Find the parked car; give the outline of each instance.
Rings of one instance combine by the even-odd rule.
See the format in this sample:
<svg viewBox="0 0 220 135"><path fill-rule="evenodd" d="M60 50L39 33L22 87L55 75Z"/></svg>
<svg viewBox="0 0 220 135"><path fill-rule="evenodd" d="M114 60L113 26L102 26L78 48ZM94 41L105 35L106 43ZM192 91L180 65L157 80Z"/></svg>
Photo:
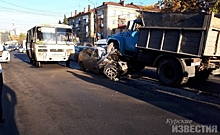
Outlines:
<svg viewBox="0 0 220 135"><path fill-rule="evenodd" d="M93 43L89 42L81 42L77 43L77 46L87 46L92 47L93 45Z"/></svg>
<svg viewBox="0 0 220 135"><path fill-rule="evenodd" d="M14 51L15 49L16 48L12 45L9 45L7 48L8 51L11 52L9 51Z"/></svg>
<svg viewBox="0 0 220 135"><path fill-rule="evenodd" d="M77 60L78 60L79 53L84 49L88 47L89 46L75 46L75 51L74 58L72 59Z"/></svg>
<svg viewBox="0 0 220 135"><path fill-rule="evenodd" d="M80 70L84 71L87 69L91 71L105 76L112 80L117 80L118 78L118 76L126 74L128 68L126 62L120 61L115 61L114 58L115 53L119 52L116 49L107 54L105 49L102 47L87 47L79 53L78 59L79 67L80 65Z"/></svg>
<svg viewBox="0 0 220 135"><path fill-rule="evenodd" d="M10 62L10 53L6 48L6 47L1 45L0 48L0 62Z"/></svg>
<svg viewBox="0 0 220 135"><path fill-rule="evenodd" d="M106 39L100 39L95 42L95 46L97 46L104 47L104 49L107 45L107 43Z"/></svg>
<svg viewBox="0 0 220 135"><path fill-rule="evenodd" d="M19 50L20 53L25 53L26 51L26 49L22 47L20 47Z"/></svg>
<svg viewBox="0 0 220 135"><path fill-rule="evenodd" d="M19 50L21 46L20 45L16 45L15 48L15 50Z"/></svg>

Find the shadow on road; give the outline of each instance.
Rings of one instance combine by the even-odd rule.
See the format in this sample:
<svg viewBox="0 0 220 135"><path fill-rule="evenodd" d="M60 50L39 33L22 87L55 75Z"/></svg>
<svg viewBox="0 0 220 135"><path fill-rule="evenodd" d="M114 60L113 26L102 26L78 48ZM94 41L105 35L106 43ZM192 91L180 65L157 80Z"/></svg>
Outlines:
<svg viewBox="0 0 220 135"><path fill-rule="evenodd" d="M213 79L205 81L196 81L192 79L190 80L189 80L187 84L183 85L186 86L188 86L186 87L197 89L201 91L213 93L220 94L220 81L213 80Z"/></svg>
<svg viewBox="0 0 220 135"><path fill-rule="evenodd" d="M33 64L29 62L29 59L26 53L16 53L15 55L14 53L14 58L17 59L17 58L30 65L30 68L40 68L33 65ZM54 65L59 63L55 61L50 61L52 62L41 62L42 66L42 67L46 65ZM62 66L66 66L61 64L60 64Z"/></svg>
<svg viewBox="0 0 220 135"><path fill-rule="evenodd" d="M99 76L87 71L86 71L89 75L93 77L93 78L88 77L71 71L66 71L68 72L82 80L86 81L90 83L96 84L127 95L132 97L138 99L167 111L180 116L187 119L192 120L203 125L208 125L212 124L217 126L220 127L220 121L216 118L220 118L220 110L219 105L207 102L206 101L196 100L192 97L189 96L187 97L182 96L180 92L179 96L178 93L174 94L161 89L157 91L157 87L150 85L149 86L145 85L143 90L138 88L140 87L138 86L132 85L133 81L128 80L127 84L117 83L119 82L114 82L106 78L100 78ZM219 127L217 131L220 131ZM176 118L172 118L170 119L174 119Z"/></svg>
<svg viewBox="0 0 220 135"><path fill-rule="evenodd" d="M3 118L5 119L5 123L1 124L0 127L0 135L19 135L19 134L16 124L14 116L15 114L15 107L17 103L17 99L14 91L11 90L8 86L4 85L3 88L2 98L3 110Z"/></svg>
<svg viewBox="0 0 220 135"><path fill-rule="evenodd" d="M17 58L21 60L26 63L30 64L29 61L29 60L26 53L18 53L14 54L14 56L15 60Z"/></svg>
<svg viewBox="0 0 220 135"><path fill-rule="evenodd" d="M220 80L218 81L214 79L213 79L206 81L195 81L195 79L191 78L190 78L188 82L180 87L181 88L185 90L189 90L187 89L189 88L199 91L207 92L215 94L220 94ZM149 68L151 69L147 69L147 68L143 70L139 73L142 75L142 78L147 78L147 80L150 80L155 79L153 80L158 80L157 74L155 69ZM215 78L220 78L220 76L214 76L216 77L212 77Z"/></svg>

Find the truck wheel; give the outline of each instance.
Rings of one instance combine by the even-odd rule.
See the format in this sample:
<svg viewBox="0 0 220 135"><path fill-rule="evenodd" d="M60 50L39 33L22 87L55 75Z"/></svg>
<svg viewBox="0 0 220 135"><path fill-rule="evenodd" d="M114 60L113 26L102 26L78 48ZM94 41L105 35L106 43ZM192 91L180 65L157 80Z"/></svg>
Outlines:
<svg viewBox="0 0 220 135"><path fill-rule="evenodd" d="M166 60L162 60L157 68L157 72L160 82L165 85L170 86L177 86L181 84L186 83L188 81L188 77L183 77L183 72L182 68L179 63L178 63L175 61L171 59L164 59Z"/></svg>
<svg viewBox="0 0 220 135"><path fill-rule="evenodd" d="M86 69L84 66L83 62L81 61L80 60L79 65L81 71L85 71Z"/></svg>
<svg viewBox="0 0 220 135"><path fill-rule="evenodd" d="M30 59L29 57L29 61L32 65L33 61L31 58Z"/></svg>
<svg viewBox="0 0 220 135"><path fill-rule="evenodd" d="M66 63L66 67L70 67L70 60L67 60Z"/></svg>
<svg viewBox="0 0 220 135"><path fill-rule="evenodd" d="M112 80L116 79L116 78L118 75L117 67L113 65L108 65L104 67L104 71L103 71L106 76L110 79Z"/></svg>
<svg viewBox="0 0 220 135"><path fill-rule="evenodd" d="M41 62L37 61L35 63L36 68L37 67L41 67Z"/></svg>

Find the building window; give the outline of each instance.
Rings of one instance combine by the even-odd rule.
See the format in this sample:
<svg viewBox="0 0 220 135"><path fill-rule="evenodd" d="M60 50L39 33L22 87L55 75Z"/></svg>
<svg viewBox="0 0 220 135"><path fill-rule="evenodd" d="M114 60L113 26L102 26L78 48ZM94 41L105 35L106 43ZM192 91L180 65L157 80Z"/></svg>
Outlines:
<svg viewBox="0 0 220 135"><path fill-rule="evenodd" d="M88 15L85 15L84 17L83 15L83 19L87 19L88 17Z"/></svg>
<svg viewBox="0 0 220 135"><path fill-rule="evenodd" d="M120 15L123 16L123 11L122 12L121 10Z"/></svg>
<svg viewBox="0 0 220 135"><path fill-rule="evenodd" d="M133 13L132 16L134 18L138 17L137 16L137 14Z"/></svg>
<svg viewBox="0 0 220 135"><path fill-rule="evenodd" d="M87 20L85 19L83 19L83 23L86 24Z"/></svg>
<svg viewBox="0 0 220 135"><path fill-rule="evenodd" d="M97 10L97 15L100 15L98 16L103 15L103 10L99 10L98 12Z"/></svg>
<svg viewBox="0 0 220 135"><path fill-rule="evenodd" d="M116 10L113 10L112 14L113 12L113 16L116 16Z"/></svg>
<svg viewBox="0 0 220 135"><path fill-rule="evenodd" d="M116 20L112 20L114 21L111 23L116 24Z"/></svg>
<svg viewBox="0 0 220 135"><path fill-rule="evenodd" d="M130 12L129 13L128 11L127 16L130 17Z"/></svg>

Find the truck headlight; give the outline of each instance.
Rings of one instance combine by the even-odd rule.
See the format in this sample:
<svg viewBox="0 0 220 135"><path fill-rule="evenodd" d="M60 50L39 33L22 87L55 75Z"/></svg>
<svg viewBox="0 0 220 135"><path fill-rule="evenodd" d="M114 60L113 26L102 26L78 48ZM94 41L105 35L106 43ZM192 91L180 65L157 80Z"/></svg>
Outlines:
<svg viewBox="0 0 220 135"><path fill-rule="evenodd" d="M46 53L41 54L44 56L45 56L48 54Z"/></svg>

